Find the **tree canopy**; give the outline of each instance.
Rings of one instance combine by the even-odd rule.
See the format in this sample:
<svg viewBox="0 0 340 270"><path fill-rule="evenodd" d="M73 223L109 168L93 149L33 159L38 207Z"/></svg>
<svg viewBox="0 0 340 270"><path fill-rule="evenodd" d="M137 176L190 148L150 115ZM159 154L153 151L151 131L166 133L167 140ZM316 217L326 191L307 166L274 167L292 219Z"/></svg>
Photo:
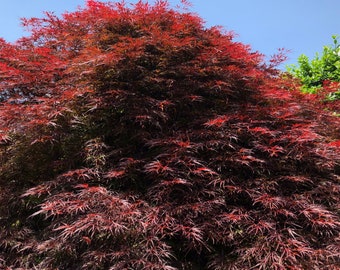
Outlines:
<svg viewBox="0 0 340 270"><path fill-rule="evenodd" d="M324 46L321 57L317 52L314 59L310 60L306 55L302 54L298 59L298 65L292 65L287 68L288 73L299 80L301 84L301 90L305 93L318 94L320 101L324 102L326 108L332 110L336 114L340 114L340 47L338 43L338 37L333 34L333 45Z"/></svg>
<svg viewBox="0 0 340 270"><path fill-rule="evenodd" d="M340 82L340 48L338 42L338 36L332 36L333 40L333 46L324 46L323 51L321 56L317 53L314 59L310 60L306 55L302 54L298 59L298 65L291 65L287 70L296 77L300 79L303 85L303 91L308 92L314 92L321 88L325 80Z"/></svg>
<svg viewBox="0 0 340 270"><path fill-rule="evenodd" d="M124 2L104 3L88 0L85 7L59 17L49 13L42 19L34 18L25 20L23 24L31 30L31 35L12 44L0 39L0 267L7 269L189 269L337 269L339 261L340 150L339 119L323 110L313 96L302 95L292 79L283 79L273 65L280 57L274 58L271 65L265 64L260 53L251 51L249 46L234 41L232 34L217 27L206 28L200 17L185 10L170 8L168 1L158 1L152 5L141 1L129 8Z"/></svg>

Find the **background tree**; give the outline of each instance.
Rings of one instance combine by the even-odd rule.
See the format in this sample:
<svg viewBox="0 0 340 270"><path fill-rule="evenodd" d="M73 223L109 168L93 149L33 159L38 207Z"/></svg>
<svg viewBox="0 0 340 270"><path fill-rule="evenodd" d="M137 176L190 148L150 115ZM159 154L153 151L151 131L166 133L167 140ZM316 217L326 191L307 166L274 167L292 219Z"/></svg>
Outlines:
<svg viewBox="0 0 340 270"><path fill-rule="evenodd" d="M301 89L303 93L317 94L318 98L325 108L332 111L337 115L340 113L340 47L338 43L338 37L334 35L333 37L333 45L324 46L321 56L317 53L314 59L309 60L308 57L302 54L298 59L298 65L292 65L287 68L288 73L299 80L301 84Z"/></svg>
<svg viewBox="0 0 340 270"><path fill-rule="evenodd" d="M165 0L152 5L140 2L130 8L121 3L102 3L89 0L86 7L59 18L49 13L42 19L30 19L23 22L31 29L32 35L11 45L1 40L0 53L1 82L0 131L0 193L0 266L9 269L257 269L337 269L339 260L339 120L319 108L312 98L294 90L292 81L281 79L277 70L263 63L262 56L245 45L233 41L232 35L216 27L206 29L198 16L184 11L171 9Z"/></svg>
<svg viewBox="0 0 340 270"><path fill-rule="evenodd" d="M322 87L324 81L331 81L340 82L340 49L337 36L332 36L333 40L333 46L324 46L323 51L321 56L317 53L314 59L310 61L307 56L302 54L298 59L298 66L292 65L288 68L288 72L289 72L295 77L300 78L302 85L302 91L310 93L315 93L318 89Z"/></svg>

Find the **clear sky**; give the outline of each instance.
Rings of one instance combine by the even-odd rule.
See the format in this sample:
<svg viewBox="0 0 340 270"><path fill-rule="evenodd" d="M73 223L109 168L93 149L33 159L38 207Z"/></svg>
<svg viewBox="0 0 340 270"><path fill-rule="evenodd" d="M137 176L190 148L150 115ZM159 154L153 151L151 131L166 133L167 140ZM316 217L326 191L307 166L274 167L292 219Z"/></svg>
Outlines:
<svg viewBox="0 0 340 270"><path fill-rule="evenodd" d="M233 31L238 35L236 40L250 44L252 48L268 56L274 54L278 48L285 48L291 51L287 63L296 63L297 57L303 53L310 57L314 57L315 53L322 51L322 47L332 43L331 35L340 35L340 0L208 0L191 0L192 6L191 11L195 12L206 21L206 27L217 25L223 26L227 30ZM79 6L84 6L85 0L1 0L0 17L0 37L11 42L26 34L20 25L20 17L43 17L43 11L53 11L58 15L66 11L73 11ZM176 4L180 0L169 0L171 4ZM126 0L127 3L132 3L137 1Z"/></svg>

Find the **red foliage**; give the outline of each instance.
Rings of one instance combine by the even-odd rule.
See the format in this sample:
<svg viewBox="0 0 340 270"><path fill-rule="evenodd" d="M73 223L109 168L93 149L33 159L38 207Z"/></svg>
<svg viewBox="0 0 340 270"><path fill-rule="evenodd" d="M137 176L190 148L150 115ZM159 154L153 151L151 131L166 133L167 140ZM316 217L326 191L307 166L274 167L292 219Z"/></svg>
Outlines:
<svg viewBox="0 0 340 270"><path fill-rule="evenodd" d="M339 119L323 109L318 99L295 91L295 82L281 76L274 66L285 59L281 51L267 64L263 63L261 54L250 51L249 46L233 41L232 34L215 27L206 29L198 15L171 9L165 0L152 5L140 1L129 9L124 3L105 3L89 0L84 8L59 18L49 13L42 19L26 19L23 24L31 29L31 35L11 45L0 39L0 268L9 269L289 269L337 269L339 261L339 213L340 199L339 170L340 166Z"/></svg>

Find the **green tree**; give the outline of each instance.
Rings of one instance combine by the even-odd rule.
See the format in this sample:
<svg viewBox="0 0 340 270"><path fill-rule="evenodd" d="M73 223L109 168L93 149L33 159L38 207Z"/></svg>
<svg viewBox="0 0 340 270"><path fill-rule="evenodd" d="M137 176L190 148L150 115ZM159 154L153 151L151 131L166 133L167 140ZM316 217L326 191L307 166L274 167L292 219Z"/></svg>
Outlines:
<svg viewBox="0 0 340 270"><path fill-rule="evenodd" d="M306 55L302 54L298 59L298 65L292 65L287 68L288 72L295 77L301 80L302 86L301 88L303 92L310 93L315 93L320 90L323 85L324 81L329 81L340 82L340 47L338 41L338 37L333 34L333 45L324 46L321 56L317 53L314 59L310 60ZM336 92L338 93L333 93L332 98L340 97L340 92Z"/></svg>

